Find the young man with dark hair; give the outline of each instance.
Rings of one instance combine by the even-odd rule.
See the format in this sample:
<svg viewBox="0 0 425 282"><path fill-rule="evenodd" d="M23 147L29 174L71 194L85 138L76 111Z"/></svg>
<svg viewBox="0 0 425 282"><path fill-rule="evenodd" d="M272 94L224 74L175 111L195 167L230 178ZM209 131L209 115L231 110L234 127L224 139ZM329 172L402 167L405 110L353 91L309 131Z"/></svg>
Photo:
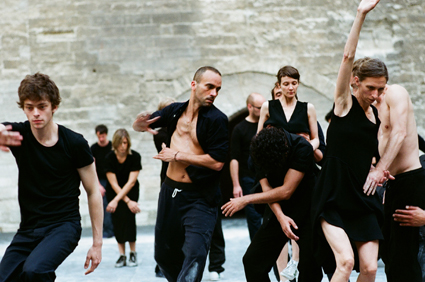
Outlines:
<svg viewBox="0 0 425 282"><path fill-rule="evenodd" d="M191 95L188 101L184 103L174 103L152 114L142 113L138 115L133 125L133 129L137 131L147 131L156 135L155 127L167 127L168 139L162 146L161 152L153 158L168 162L167 176L161 188L159 199L157 220L155 230L155 259L166 278L170 281L201 281L204 268L217 216L217 207L220 200L219 175L225 161L228 149L228 118L212 104L221 88L222 79L219 71L211 67L201 67L195 74L194 79L191 83Z"/></svg>
<svg viewBox="0 0 425 282"><path fill-rule="evenodd" d="M23 110L28 120L22 123L0 123L0 145L5 152L8 146L16 159L19 170L18 195L21 214L20 227L6 251L0 264L0 281L55 281L55 270L76 247L81 235L79 205L80 181L87 192L89 209L92 222L93 244L89 251L84 265L86 269L91 265L86 274L93 272L101 261L102 233L102 221L103 217L101 197L99 190L95 167L90 149L83 136L53 122L53 115L57 111L60 101L59 91L55 84L47 75L38 73L28 76L22 81L18 91L20 100L18 104Z"/></svg>
<svg viewBox="0 0 425 282"><path fill-rule="evenodd" d="M313 149L309 142L303 137L295 134L291 134L283 129L271 127L262 129L251 142L251 156L258 171L257 177L260 181L263 192L232 199L221 208L226 216L231 216L249 204L269 204L270 208L266 209L262 225L245 253L243 260L247 282L270 281L268 274L288 239L298 240L300 246L299 281L321 281L322 277L321 267L315 265L311 250L311 230L309 222L311 195L314 184L314 164Z"/></svg>
<svg viewBox="0 0 425 282"><path fill-rule="evenodd" d="M97 174L100 185L100 189L103 199L104 220L103 225L103 238L110 238L114 236L111 214L106 212L106 208L108 204L105 192L105 188L107 184L107 181L105 169L105 156L112 151L112 143L108 140L107 136L108 132L106 125L100 124L95 127L95 132L99 142L94 143L90 148L95 160Z"/></svg>

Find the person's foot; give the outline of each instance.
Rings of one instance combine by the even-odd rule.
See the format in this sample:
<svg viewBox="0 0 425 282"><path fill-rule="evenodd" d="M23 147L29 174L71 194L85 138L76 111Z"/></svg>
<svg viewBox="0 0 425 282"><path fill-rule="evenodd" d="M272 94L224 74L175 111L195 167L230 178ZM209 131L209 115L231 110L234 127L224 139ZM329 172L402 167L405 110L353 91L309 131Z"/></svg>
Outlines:
<svg viewBox="0 0 425 282"><path fill-rule="evenodd" d="M281 272L281 275L289 280L292 280L297 277L298 272L297 265L298 267L298 262L291 259L288 263L286 268Z"/></svg>
<svg viewBox="0 0 425 282"><path fill-rule="evenodd" d="M128 264L128 266L133 267L138 266L137 257L137 253L135 252L130 252Z"/></svg>
<svg viewBox="0 0 425 282"><path fill-rule="evenodd" d="M165 278L164 274L163 274L158 265L156 265L155 270L155 276L159 278Z"/></svg>
<svg viewBox="0 0 425 282"><path fill-rule="evenodd" d="M126 266L126 256L124 255L120 255L119 259L116 261L115 266L117 268L123 267Z"/></svg>
<svg viewBox="0 0 425 282"><path fill-rule="evenodd" d="M210 279L208 280L213 281L217 281L223 278L223 275L220 273L216 272L212 271L214 272L210 272L210 277L209 277Z"/></svg>

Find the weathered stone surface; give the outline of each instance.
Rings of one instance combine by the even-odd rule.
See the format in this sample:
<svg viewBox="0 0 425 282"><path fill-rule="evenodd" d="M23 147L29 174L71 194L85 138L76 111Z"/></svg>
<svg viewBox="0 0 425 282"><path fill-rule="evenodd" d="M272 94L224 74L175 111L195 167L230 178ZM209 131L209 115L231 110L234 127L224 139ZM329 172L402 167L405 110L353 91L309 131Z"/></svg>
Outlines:
<svg viewBox="0 0 425 282"><path fill-rule="evenodd" d="M261 0L214 1L210 0L151 0L102 1L98 0L58 1L41 0L25 1L2 0L0 4L0 91L0 121L21 121L26 118L16 105L18 84L26 74L38 71L49 74L61 90L63 102L55 116L56 121L84 134L90 143L96 142L93 127L101 122L109 126L111 134L118 128L125 127L131 131L134 149L142 153L144 170L140 173L142 214L138 216L138 224L154 223L160 164L151 157L156 153L151 135L135 133L131 129L133 118L142 110L155 110L160 99L170 96L180 100L187 99L194 70L203 65L213 65L223 73L223 88L215 103L232 119L243 108L247 94L256 90L268 98L277 71L282 65L292 64L300 70L303 90L299 98L315 104L320 123L330 107L336 78L345 42L356 12L356 2L339 0ZM418 0L389 0L381 3L366 19L358 47L358 56L374 56L386 61L390 74L390 83L398 83L406 87L412 97L419 133L425 135L425 113L423 109L425 101L425 49L424 44L425 2ZM13 156L0 152L0 168L8 167L0 173L0 229L5 230L19 223L18 208L4 213L5 202L17 206L16 199L11 201L9 191L16 190L16 169ZM84 226L89 223L87 210L82 208Z"/></svg>

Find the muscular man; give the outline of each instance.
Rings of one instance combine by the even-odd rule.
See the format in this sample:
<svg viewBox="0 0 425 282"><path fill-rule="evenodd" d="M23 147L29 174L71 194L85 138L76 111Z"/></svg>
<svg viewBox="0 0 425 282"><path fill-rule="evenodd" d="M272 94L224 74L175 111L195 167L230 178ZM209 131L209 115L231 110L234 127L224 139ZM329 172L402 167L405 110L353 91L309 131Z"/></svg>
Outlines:
<svg viewBox="0 0 425 282"><path fill-rule="evenodd" d="M213 67L202 67L197 70L191 83L191 97L186 103L174 103L150 115L143 113L138 115L133 125L135 131L146 131L155 134L155 127L167 127L168 137L167 143L162 146L162 151L153 158L168 162L167 176L162 186L159 198L157 219L155 231L155 259L168 281L201 281L208 251L217 216L217 206L220 200L219 175L224 163L228 149L228 118L212 104L222 86L221 73Z"/></svg>
<svg viewBox="0 0 425 282"><path fill-rule="evenodd" d="M383 175L386 169L396 178L387 182L384 207L385 219L383 230L385 240L381 251L384 261L388 281L423 281L425 274L421 272L421 266L418 261L419 239L419 227L401 225L395 221L393 216L397 209L403 209L407 206L414 206L425 209L425 169L422 168L419 160L418 137L412 102L406 89L399 85L388 85L376 104L381 122L379 133L379 151L381 158L370 174L365 184L365 190L369 186L374 186Z"/></svg>
<svg viewBox="0 0 425 282"><path fill-rule="evenodd" d="M105 156L112 151L112 143L107 139L108 129L105 125L101 124L95 127L95 132L99 142L94 143L90 148L93 155L95 159L96 169L97 174L100 185L100 190L103 197L104 223L103 221L103 238L110 238L114 236L111 214L106 212L106 208L108 204L107 198L106 197L105 188L108 182L107 181L105 169Z"/></svg>
<svg viewBox="0 0 425 282"><path fill-rule="evenodd" d="M234 128L231 140L231 153L230 170L233 186L233 196L236 198L245 195L251 194L251 190L255 181L255 175L250 171L248 167L249 149L252 138L254 137L257 131L259 117L262 104L266 101L262 95L257 93L251 93L248 97L246 102L249 115L239 123ZM248 204L245 208L246 217L247 221L250 239L252 240L255 234L261 226L261 222L262 216L257 212L252 204Z"/></svg>
<svg viewBox="0 0 425 282"><path fill-rule="evenodd" d="M53 115L57 110L61 99L56 84L46 75L38 73L28 76L22 81L18 90L19 98L18 107L22 108L28 120L22 123L0 123L0 145L4 151L8 145L15 158L19 169L18 196L21 214L20 227L6 251L0 264L0 281L55 281L55 270L76 247L81 235L79 206L80 182L82 182L87 193L90 216L92 222L93 244L88 252L84 267L88 268L91 260L91 267L85 273L92 273L101 261L102 229L103 214L102 203L93 157L87 142L81 135L53 122Z"/></svg>

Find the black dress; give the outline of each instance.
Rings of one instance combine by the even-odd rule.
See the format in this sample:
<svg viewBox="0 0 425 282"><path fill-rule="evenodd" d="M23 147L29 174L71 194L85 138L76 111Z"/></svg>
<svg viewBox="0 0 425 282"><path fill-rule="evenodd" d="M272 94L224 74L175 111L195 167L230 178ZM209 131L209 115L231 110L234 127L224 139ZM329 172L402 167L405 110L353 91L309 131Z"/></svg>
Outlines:
<svg viewBox="0 0 425 282"><path fill-rule="evenodd" d="M290 133L296 134L299 133L306 133L310 134L310 131L308 118L307 107L308 103L304 102L297 101L294 111L289 120L287 120L283 109L280 100L268 100L269 106L269 119L264 122L264 127L270 126L281 127L288 131Z"/></svg>
<svg viewBox="0 0 425 282"><path fill-rule="evenodd" d="M329 224L343 228L351 240L364 242L384 239L380 227L383 221L383 212L382 205L377 194L368 196L363 191L363 187L370 169L372 159L377 149L378 144L377 135L380 123L376 108L371 106L377 123L372 123L366 116L355 96L352 96L352 106L348 114L342 118L333 114L327 134L327 144L324 162L321 173L317 182L313 196L315 200L312 204L313 226L315 234L315 241L316 255L325 262L326 256L333 255L324 237L319 218L324 218Z"/></svg>
<svg viewBox="0 0 425 282"><path fill-rule="evenodd" d="M116 211L112 215L112 220L114 228L114 233L118 243L132 242L136 242L136 225L135 214L131 212L126 203L121 200L118 204ZM122 164L118 162L115 152L111 151L105 158L105 166L106 172L111 172L115 174L117 179L118 185L122 188L128 181L130 172L135 171L139 171L142 169L141 162L141 155L135 151L131 150L131 154L127 155L126 160ZM139 197L139 183L137 179L135 184L127 194L130 199L137 202ZM106 188L106 195L109 203L117 195L108 181Z"/></svg>

